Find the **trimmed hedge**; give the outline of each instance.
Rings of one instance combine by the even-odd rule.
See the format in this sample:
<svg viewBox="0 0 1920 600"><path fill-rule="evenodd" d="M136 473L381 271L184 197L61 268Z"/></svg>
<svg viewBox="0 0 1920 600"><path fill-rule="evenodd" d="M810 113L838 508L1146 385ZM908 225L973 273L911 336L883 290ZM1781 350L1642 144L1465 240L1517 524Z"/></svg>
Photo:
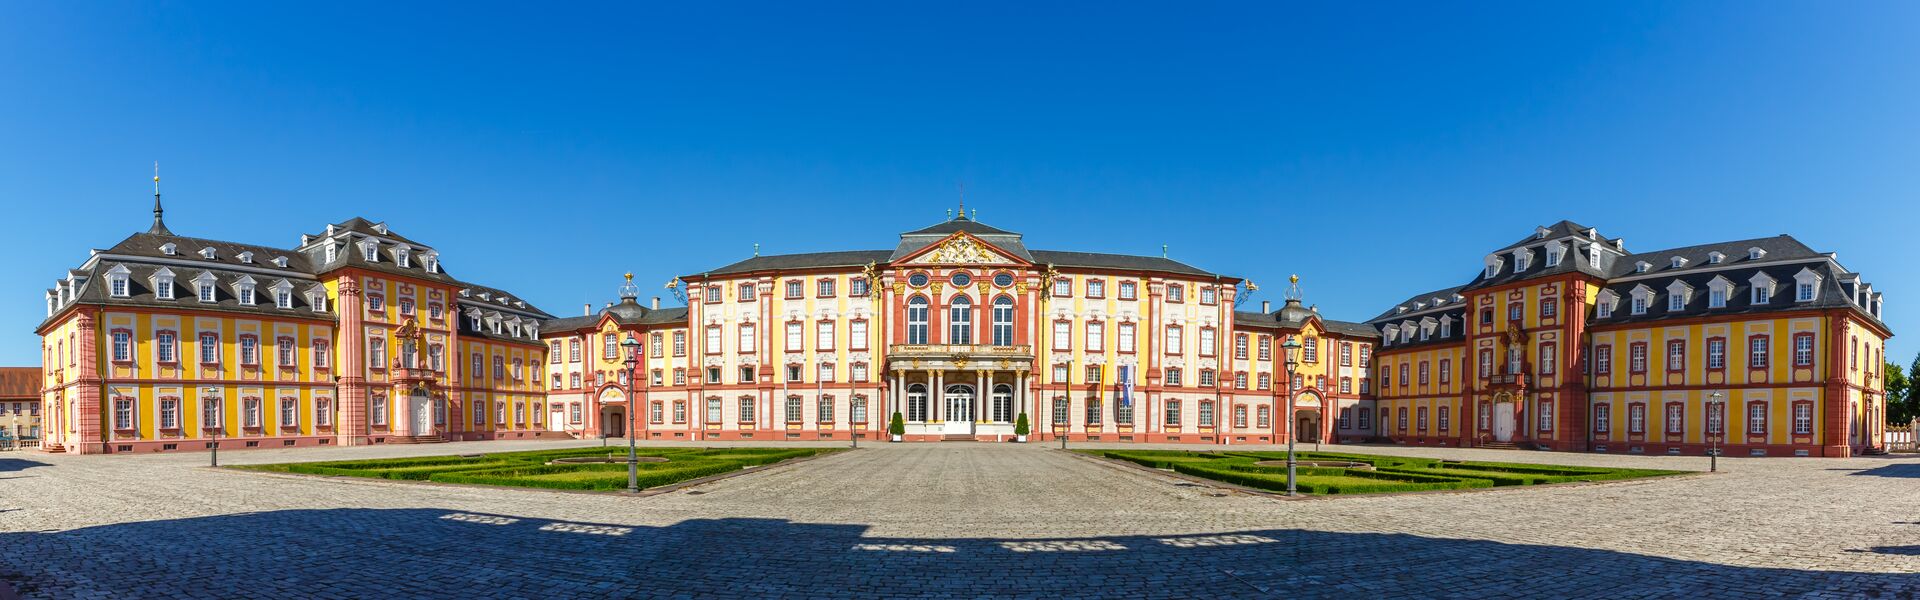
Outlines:
<svg viewBox="0 0 1920 600"><path fill-rule="evenodd" d="M1377 471L1330 469L1343 472L1336 475L1296 476L1296 488L1311 494L1355 494L1418 491L1491 487L1491 482L1477 479L1459 479L1412 474L1384 473ZM1286 487L1284 466L1278 474L1249 472L1228 468L1216 468L1209 465L1179 464L1174 467L1175 472L1271 491L1284 491Z"/></svg>
<svg viewBox="0 0 1920 600"><path fill-rule="evenodd" d="M572 449L491 453L474 456L445 456L240 466L244 469L307 474L575 490L617 490L627 488L625 448L592 447ZM818 448L649 448L637 452L637 456L666 457L668 461L637 464L640 487L655 487L837 450ZM610 455L616 462L598 463L546 464L554 459Z"/></svg>
<svg viewBox="0 0 1920 600"><path fill-rule="evenodd" d="M1680 472L1642 469L1618 469L1514 463L1481 462L1323 452L1295 452L1299 461L1343 461L1372 465L1374 470L1300 466L1296 470L1296 489L1313 494L1351 494L1480 488L1621 479L1667 475ZM1285 489L1286 466L1254 464L1260 461L1285 460L1286 452L1262 451L1204 452L1169 450L1082 450L1088 454L1259 489L1279 491Z"/></svg>

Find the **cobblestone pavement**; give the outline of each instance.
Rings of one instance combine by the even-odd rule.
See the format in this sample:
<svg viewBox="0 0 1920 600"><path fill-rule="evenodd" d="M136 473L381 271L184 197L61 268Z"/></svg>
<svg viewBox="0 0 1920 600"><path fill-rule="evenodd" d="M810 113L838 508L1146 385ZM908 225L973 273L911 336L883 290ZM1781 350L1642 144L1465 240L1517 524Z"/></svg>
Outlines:
<svg viewBox="0 0 1920 600"><path fill-rule="evenodd" d="M682 597L686 598L941 597L1293 598L1300 597L1915 597L1920 585L1920 458L1725 459L1720 474L1591 485L1292 501L1231 493L1068 454L1040 444L882 444L646 498L262 474L205 468L206 454L87 457L0 453L0 580L28 598ZM580 442L479 442L428 446L234 451L221 456L229 464L453 453L584 445ZM1341 447L1347 451L1570 464L1705 469L1705 459L1390 447Z"/></svg>

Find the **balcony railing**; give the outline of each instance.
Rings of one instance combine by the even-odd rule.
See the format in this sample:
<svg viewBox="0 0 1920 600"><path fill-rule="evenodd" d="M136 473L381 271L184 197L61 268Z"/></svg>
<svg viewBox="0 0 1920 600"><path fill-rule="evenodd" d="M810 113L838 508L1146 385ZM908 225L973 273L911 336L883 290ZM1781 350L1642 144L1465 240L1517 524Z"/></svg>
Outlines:
<svg viewBox="0 0 1920 600"><path fill-rule="evenodd" d="M960 356L987 357L1033 357L1033 349L1032 345L1020 345L1000 346L981 344L895 344L888 347L889 354L893 356L912 357L937 357Z"/></svg>

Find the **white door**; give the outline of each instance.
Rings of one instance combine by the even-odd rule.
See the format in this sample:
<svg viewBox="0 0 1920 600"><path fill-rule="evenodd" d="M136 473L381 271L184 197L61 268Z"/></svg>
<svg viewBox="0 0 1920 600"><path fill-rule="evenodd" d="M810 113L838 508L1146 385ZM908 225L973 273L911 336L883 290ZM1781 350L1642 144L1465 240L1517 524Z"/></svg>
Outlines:
<svg viewBox="0 0 1920 600"><path fill-rule="evenodd" d="M1501 402L1494 404L1493 430L1496 441L1503 442L1511 441L1515 427L1514 416L1514 404L1510 402Z"/></svg>
<svg viewBox="0 0 1920 600"><path fill-rule="evenodd" d="M413 425L412 430L414 435L427 435L432 433L432 421L433 403L427 396L411 396L410 401L410 413L412 417Z"/></svg>
<svg viewBox="0 0 1920 600"><path fill-rule="evenodd" d="M974 395L971 386L957 385L948 387L945 394L946 410L943 433L950 435L973 435L975 418L973 403Z"/></svg>

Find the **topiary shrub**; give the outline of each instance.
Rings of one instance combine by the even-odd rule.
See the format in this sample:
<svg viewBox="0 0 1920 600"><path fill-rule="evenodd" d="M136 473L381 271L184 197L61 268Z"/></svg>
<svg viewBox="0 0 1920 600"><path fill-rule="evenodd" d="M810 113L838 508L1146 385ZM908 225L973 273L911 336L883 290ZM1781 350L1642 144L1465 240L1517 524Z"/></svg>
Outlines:
<svg viewBox="0 0 1920 600"><path fill-rule="evenodd" d="M1017 417L1014 430L1015 435L1022 436L1030 435L1030 422L1027 414L1021 411Z"/></svg>

